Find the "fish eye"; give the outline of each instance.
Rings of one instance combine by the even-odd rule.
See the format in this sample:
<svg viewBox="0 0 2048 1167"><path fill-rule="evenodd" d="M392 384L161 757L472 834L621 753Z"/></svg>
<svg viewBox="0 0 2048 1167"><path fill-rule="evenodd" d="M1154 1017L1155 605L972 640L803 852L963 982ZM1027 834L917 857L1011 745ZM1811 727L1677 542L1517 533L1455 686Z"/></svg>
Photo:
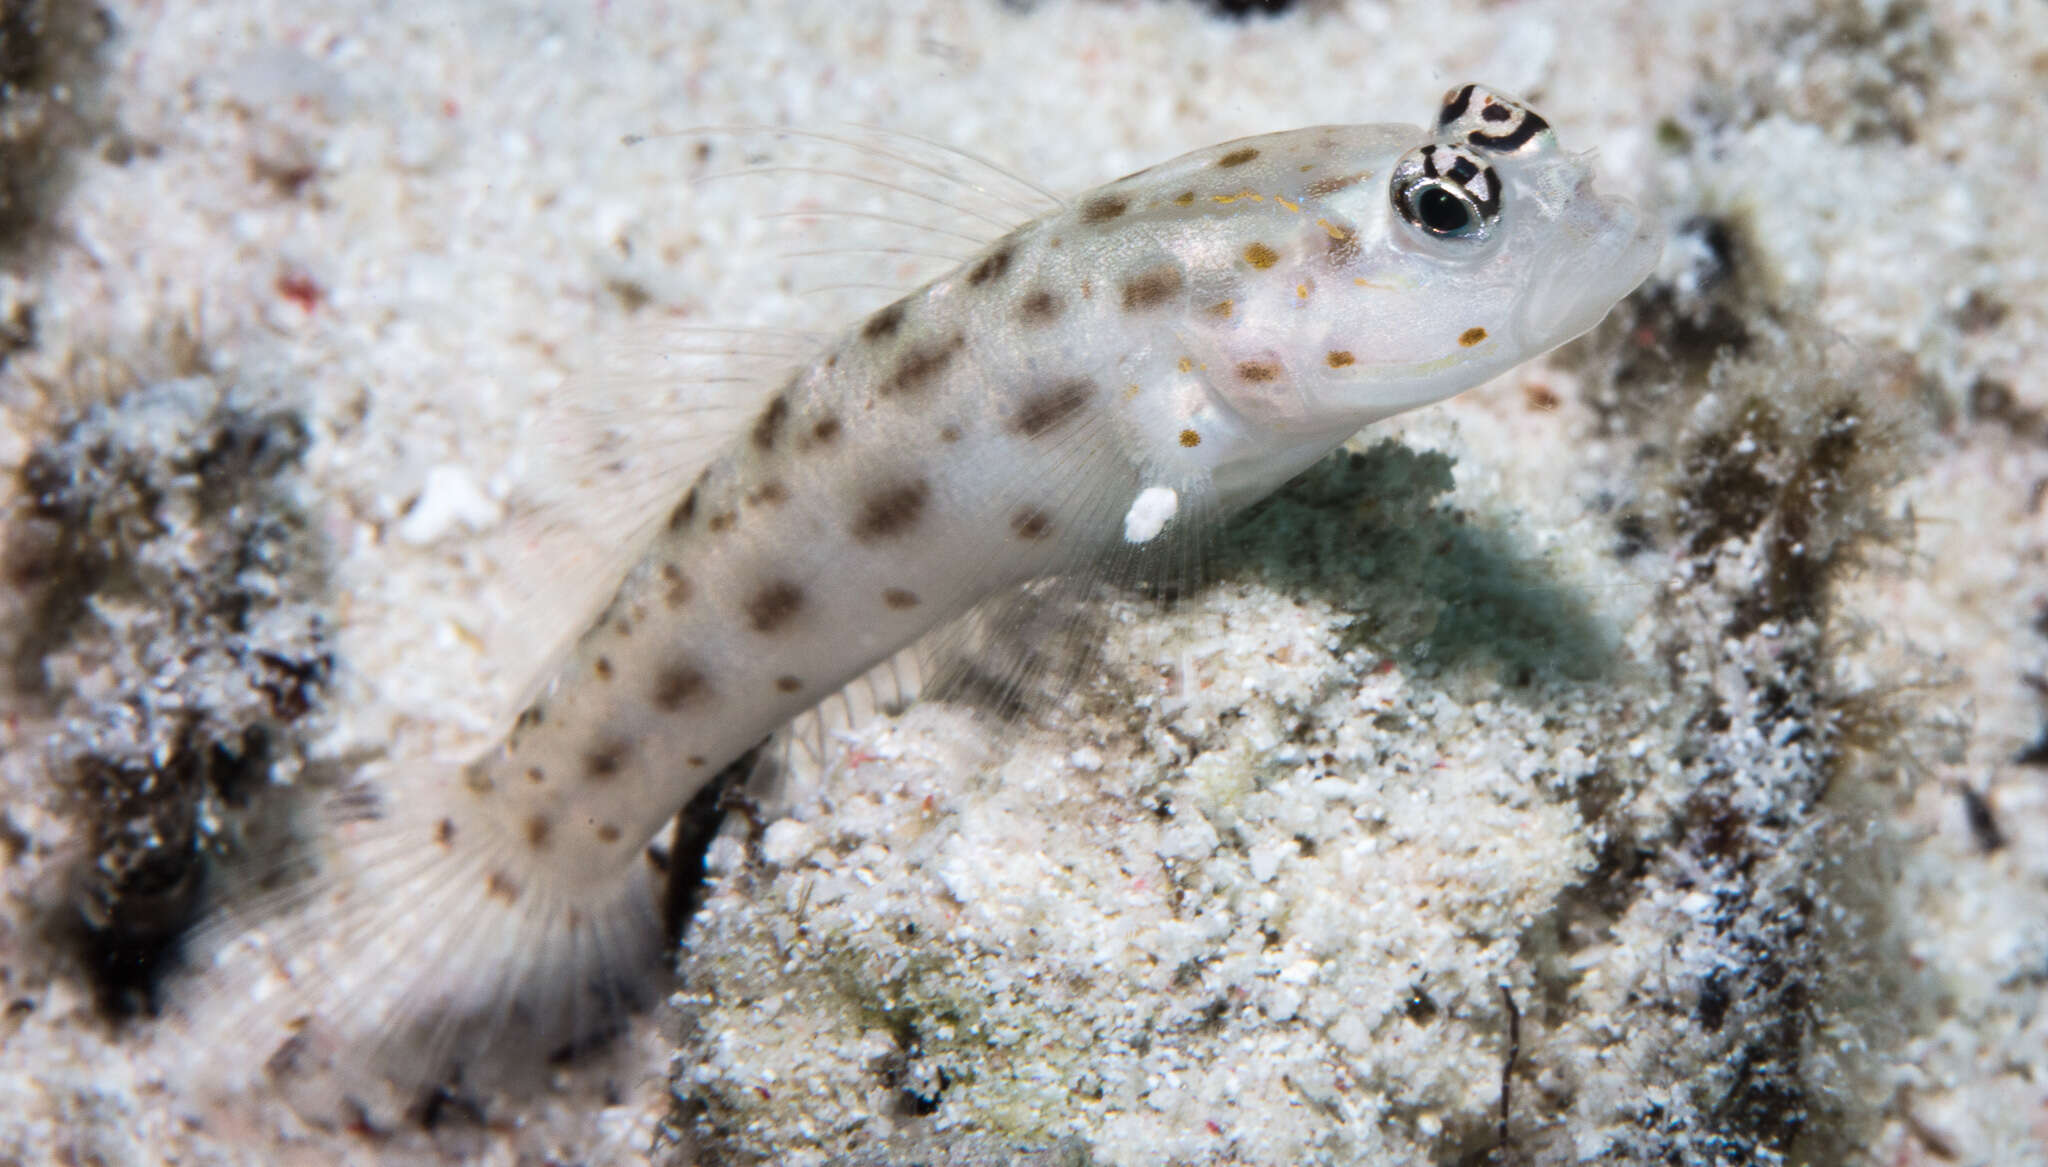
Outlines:
<svg viewBox="0 0 2048 1167"><path fill-rule="evenodd" d="M1478 243L1487 240L1500 217L1502 192L1499 176L1487 162L1461 147L1431 144L1410 152L1397 166L1388 189L1393 205L1403 219L1430 237Z"/></svg>
<svg viewBox="0 0 2048 1167"><path fill-rule="evenodd" d="M1413 222L1435 235L1449 237L1467 237L1480 229L1479 214L1469 198L1438 183L1430 183L1411 189L1407 197L1406 215Z"/></svg>

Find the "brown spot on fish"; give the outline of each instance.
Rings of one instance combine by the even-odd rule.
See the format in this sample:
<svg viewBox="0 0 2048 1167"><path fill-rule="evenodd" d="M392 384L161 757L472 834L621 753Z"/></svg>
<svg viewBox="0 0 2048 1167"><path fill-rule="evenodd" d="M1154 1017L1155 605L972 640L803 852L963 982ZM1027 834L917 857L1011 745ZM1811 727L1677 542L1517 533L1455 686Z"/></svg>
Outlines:
<svg viewBox="0 0 2048 1167"><path fill-rule="evenodd" d="M592 780L606 780L616 775L623 766L630 753L630 744L622 740L609 740L585 754L584 760L586 777Z"/></svg>
<svg viewBox="0 0 2048 1167"><path fill-rule="evenodd" d="M545 782L546 775L544 769L538 766L529 766L525 772L525 776L529 783L538 785Z"/></svg>
<svg viewBox="0 0 2048 1167"><path fill-rule="evenodd" d="M1012 529L1018 537L1031 540L1043 539L1050 531L1052 524L1051 517L1041 510L1030 506L1019 510L1014 514L1011 521Z"/></svg>
<svg viewBox="0 0 2048 1167"><path fill-rule="evenodd" d="M1355 357L1351 352L1343 350L1331 350L1326 357L1327 364L1332 368L1341 368L1349 366L1355 363Z"/></svg>
<svg viewBox="0 0 2048 1167"><path fill-rule="evenodd" d="M545 849L553 827L551 823L545 816L535 815L529 818L525 825L525 833L528 844L535 850Z"/></svg>
<svg viewBox="0 0 2048 1167"><path fill-rule="evenodd" d="M858 541L869 542L901 535L915 525L922 513L930 493L928 482L921 478L896 483L870 494L863 502L850 530Z"/></svg>
<svg viewBox="0 0 2048 1167"><path fill-rule="evenodd" d="M919 597L913 592L898 588L888 588L882 592L883 603L892 610L907 610L917 607L920 602Z"/></svg>
<svg viewBox="0 0 2048 1167"><path fill-rule="evenodd" d="M529 730L544 724L546 717L545 709L540 703L535 703L524 709L518 716L514 724L514 729L518 731Z"/></svg>
<svg viewBox="0 0 2048 1167"><path fill-rule="evenodd" d="M656 708L666 712L675 712L709 692L708 680L702 671L692 666L679 664L666 667L656 676L651 698Z"/></svg>
<svg viewBox="0 0 2048 1167"><path fill-rule="evenodd" d="M672 610L677 610L687 605L693 593L693 586L688 578L675 563L665 563L661 569L661 575L664 585L663 597L665 605Z"/></svg>
<svg viewBox="0 0 2048 1167"><path fill-rule="evenodd" d="M1273 267L1279 261L1279 254L1271 247L1261 242L1254 242L1246 247L1242 254L1245 261L1256 269L1263 270Z"/></svg>
<svg viewBox="0 0 2048 1167"><path fill-rule="evenodd" d="M667 524L670 531L677 531L687 526L695 515L697 503L697 490L694 485L687 491L682 499L671 512Z"/></svg>
<svg viewBox="0 0 2048 1167"><path fill-rule="evenodd" d="M792 675L784 675L777 678L775 683L778 691L787 694L797 693L804 685L801 679Z"/></svg>
<svg viewBox="0 0 2048 1167"><path fill-rule="evenodd" d="M444 817L439 822L436 829L435 840L438 844L444 847L451 846L456 834L456 827L452 819Z"/></svg>
<svg viewBox="0 0 2048 1167"><path fill-rule="evenodd" d="M501 899L508 905L517 903L521 893L520 885L509 875L501 871L491 873L487 881L487 891L491 897Z"/></svg>
<svg viewBox="0 0 2048 1167"><path fill-rule="evenodd" d="M615 824L606 822L597 826L595 833L599 841L606 844L615 844L622 838L622 829Z"/></svg>
<svg viewBox="0 0 2048 1167"><path fill-rule="evenodd" d="M1371 171L1363 171L1354 174L1322 178L1310 183L1303 188L1305 195L1312 198L1323 197L1353 185L1371 176Z"/></svg>
<svg viewBox="0 0 2048 1167"><path fill-rule="evenodd" d="M962 431L957 425L945 424L940 427L939 436L942 441L949 443L958 442L962 436Z"/></svg>
<svg viewBox="0 0 2048 1167"><path fill-rule="evenodd" d="M756 632L772 633L788 625L800 611L804 602L804 593L795 583L778 578L764 585L746 602L745 610L751 625Z"/></svg>
<svg viewBox="0 0 2048 1167"><path fill-rule="evenodd" d="M1278 363L1268 362L1251 361L1239 363L1236 370L1239 377L1245 381L1255 383L1269 382L1279 378L1282 371Z"/></svg>
<svg viewBox="0 0 2048 1167"><path fill-rule="evenodd" d="M1027 295L1020 301L1018 315L1024 323L1031 326L1043 326L1056 320L1061 313L1061 301L1047 290L1039 289Z"/></svg>
<svg viewBox="0 0 2048 1167"><path fill-rule="evenodd" d="M1142 272L1123 285L1121 294L1123 310L1130 311L1154 308L1166 303L1181 291L1184 283L1182 272L1174 265L1162 264Z"/></svg>
<svg viewBox="0 0 2048 1167"><path fill-rule="evenodd" d="M891 378L880 387L884 394L907 394L923 390L946 369L957 353L964 345L964 338L957 333L946 340L933 344L914 347L900 359Z"/></svg>
<svg viewBox="0 0 2048 1167"><path fill-rule="evenodd" d="M1113 220L1125 214L1129 206L1128 200L1118 195L1103 195L1089 201L1080 208L1079 221L1084 224L1097 224Z"/></svg>
<svg viewBox="0 0 2048 1167"><path fill-rule="evenodd" d="M1013 257L1012 248L1006 244L985 256L970 269L966 279L971 286L979 286L1000 278L1007 272Z"/></svg>
<svg viewBox="0 0 2048 1167"><path fill-rule="evenodd" d="M1466 330L1459 336L1458 343L1465 347L1472 347L1484 341L1488 334L1485 328L1476 326Z"/></svg>
<svg viewBox="0 0 2048 1167"><path fill-rule="evenodd" d="M864 341L877 342L893 336L900 328L903 322L906 310L904 301L899 301L882 309L869 318L862 327L860 335Z"/></svg>
<svg viewBox="0 0 2048 1167"><path fill-rule="evenodd" d="M1199 446L1201 442L1201 436L1197 431L1191 428L1184 428L1178 435L1179 444L1185 448L1193 448Z"/></svg>
<svg viewBox="0 0 2048 1167"><path fill-rule="evenodd" d="M1217 160L1217 167L1222 168L1233 168L1250 162L1259 157L1259 152L1256 148L1244 147L1232 151Z"/></svg>
<svg viewBox="0 0 2048 1167"><path fill-rule="evenodd" d="M1232 315L1234 308L1234 302L1230 300L1223 300L1212 305L1206 310L1207 314L1222 319L1227 319Z"/></svg>
<svg viewBox="0 0 2048 1167"><path fill-rule="evenodd" d="M706 525L708 530L714 533L722 533L731 529L735 526L737 519L737 511L726 510L708 517Z"/></svg>
<svg viewBox="0 0 2048 1167"><path fill-rule="evenodd" d="M1196 198L1196 193L1191 189L1184 191L1172 200L1176 205L1185 206L1192 205Z"/></svg>
<svg viewBox="0 0 2048 1167"><path fill-rule="evenodd" d="M811 435L813 442L819 445L829 445L836 441L842 430L840 421L834 416L828 415L819 419L812 428Z"/></svg>
<svg viewBox="0 0 2048 1167"><path fill-rule="evenodd" d="M759 486L747 499L749 504L759 506L778 506L788 500L790 496L788 489L780 480L770 479Z"/></svg>
<svg viewBox="0 0 2048 1167"><path fill-rule="evenodd" d="M1073 378L1026 396L1011 422L1011 428L1024 437L1035 438L1062 424L1087 406L1096 386L1086 378Z"/></svg>
<svg viewBox="0 0 2048 1167"><path fill-rule="evenodd" d="M600 656L593 662L592 669L597 679L605 681L611 680L613 676L613 665L607 657Z"/></svg>
<svg viewBox="0 0 2048 1167"><path fill-rule="evenodd" d="M785 388L773 398L756 421L751 431L751 441L756 448L763 452L771 451L789 414L788 392Z"/></svg>
<svg viewBox="0 0 2048 1167"><path fill-rule="evenodd" d="M464 786L476 795L485 795L491 793L495 788L495 783L479 764L473 763L464 768L463 779Z"/></svg>

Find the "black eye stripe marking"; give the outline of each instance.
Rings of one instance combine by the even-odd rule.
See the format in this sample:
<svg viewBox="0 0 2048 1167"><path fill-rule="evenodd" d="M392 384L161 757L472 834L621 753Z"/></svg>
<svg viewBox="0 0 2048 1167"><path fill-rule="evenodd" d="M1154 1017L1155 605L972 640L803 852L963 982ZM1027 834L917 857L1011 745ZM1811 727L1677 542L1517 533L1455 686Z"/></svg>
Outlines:
<svg viewBox="0 0 2048 1167"><path fill-rule="evenodd" d="M1550 127L1546 120L1523 104L1496 93L1469 84L1448 94L1438 117L1437 130L1443 140L1497 153L1514 153L1528 146Z"/></svg>
<svg viewBox="0 0 2048 1167"><path fill-rule="evenodd" d="M1468 186L1468 191L1476 198L1481 215L1490 219L1499 214L1501 204L1499 186L1495 172L1490 166L1483 169L1477 181Z"/></svg>
<svg viewBox="0 0 2048 1167"><path fill-rule="evenodd" d="M1468 84L1448 95L1438 118L1439 128L1447 127L1465 114L1477 86L1473 84Z"/></svg>
<svg viewBox="0 0 2048 1167"><path fill-rule="evenodd" d="M1477 130L1471 132L1467 139L1472 145L1504 153L1516 151L1528 143L1538 134L1548 129L1548 123L1532 111L1525 110L1519 123L1502 135L1489 135Z"/></svg>

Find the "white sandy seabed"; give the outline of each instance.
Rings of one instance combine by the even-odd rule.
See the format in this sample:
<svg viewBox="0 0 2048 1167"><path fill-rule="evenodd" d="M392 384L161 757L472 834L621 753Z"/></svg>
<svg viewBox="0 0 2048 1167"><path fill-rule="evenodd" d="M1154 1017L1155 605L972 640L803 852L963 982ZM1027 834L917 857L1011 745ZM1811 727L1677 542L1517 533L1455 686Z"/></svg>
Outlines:
<svg viewBox="0 0 2048 1167"><path fill-rule="evenodd" d="M849 309L795 296L756 212L823 199L817 174L754 184L694 181L760 159L701 135L622 145L625 135L713 124L877 124L966 148L1068 192L1224 138L1323 121L1421 121L1447 86L1470 78L1530 96L1573 149L1598 148L1606 182L1652 200L1674 233L1661 271L1595 336L1443 406L1376 428L1231 533L1213 586L1171 606L1117 605L1101 673L1057 713L1001 735L976 710L928 703L837 740L824 774L724 827L671 1005L637 1032L615 1077L517 1104L478 1098L325 1124L309 1090L218 1107L168 1068L152 1021L106 1022L60 921L91 836L50 741L117 739L123 678L192 667L164 590L95 597L70 638L30 635L31 600L8 601L17 676L1 696L0 1163L625 1162L659 1135L658 1162L718 1164L2019 1163L2048 1161L2048 515L2048 200L2048 8L2003 3L1304 4L1275 19L1226 20L1193 3L299 3L111 4L61 191L0 276L0 317L16 325L0 371L0 514L24 527L32 468L79 412L80 367L129 390L95 421L150 466L218 433L221 402L298 436L245 462L281 480L233 515L268 549L263 632L334 665L313 709L292 713L273 762L281 778L471 741L524 681L503 655L502 561L480 551L509 512L518 424L534 402L650 318L838 327ZM196 684L215 718L279 715L275 689ZM205 541L169 529L141 577L172 581ZM261 507L286 497L306 529L262 543Z"/></svg>

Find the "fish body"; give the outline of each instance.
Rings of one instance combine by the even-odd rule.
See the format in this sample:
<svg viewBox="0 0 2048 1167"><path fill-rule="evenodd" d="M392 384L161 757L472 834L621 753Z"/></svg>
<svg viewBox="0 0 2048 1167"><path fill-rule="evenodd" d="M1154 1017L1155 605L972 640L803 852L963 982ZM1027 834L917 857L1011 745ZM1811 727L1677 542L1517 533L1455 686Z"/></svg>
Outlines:
<svg viewBox="0 0 2048 1167"><path fill-rule="evenodd" d="M1595 192L1585 162L1561 151L1540 115L1506 97L1468 85L1448 95L1434 126L1323 126L1247 138L1198 151L1112 182L1002 236L957 269L859 321L771 391L733 442L658 519L638 560L499 745L468 764L393 788L386 811L349 829L336 852L350 887L315 901L362 940L323 980L361 1030L382 1041L407 1028L435 1035L421 1077L503 1054L508 1033L553 1046L619 1011L663 962L648 842L706 782L765 736L913 641L1017 585L1129 556L1192 547L1204 526L1266 495L1372 421L1458 392L1586 331L1646 275L1658 249L1634 207Z"/></svg>

